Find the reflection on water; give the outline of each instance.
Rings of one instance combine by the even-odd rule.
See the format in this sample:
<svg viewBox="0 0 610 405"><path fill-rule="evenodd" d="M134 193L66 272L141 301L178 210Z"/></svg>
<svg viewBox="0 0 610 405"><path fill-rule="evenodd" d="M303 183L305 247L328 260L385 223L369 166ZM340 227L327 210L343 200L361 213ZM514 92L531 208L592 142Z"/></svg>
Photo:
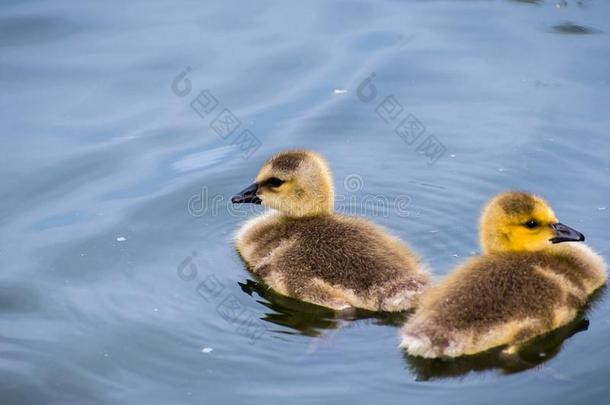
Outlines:
<svg viewBox="0 0 610 405"><path fill-rule="evenodd" d="M504 353L501 348L494 349L478 355L468 356L450 360L436 359L426 359L419 357L413 357L406 354L403 355L411 370L416 376L418 380L424 381L432 379L462 377L472 372L480 372L497 369L505 373L514 373L537 367L555 357L559 352L565 339L569 338L575 334L588 330L589 321L581 317L568 325L539 338L534 339L516 353Z"/></svg>
<svg viewBox="0 0 610 405"><path fill-rule="evenodd" d="M407 365L418 381L425 381L438 379L462 377L472 372L481 372L498 370L506 374L519 372L537 367L549 361L559 353L565 340L578 333L589 330L589 322L585 315L603 295L607 287L601 287L591 298L586 306L574 321L545 335L533 339L520 347L517 352L509 353L504 351L505 347L495 348L480 354L452 359L428 359L412 356L403 351L402 356ZM259 281L249 279L239 284L243 292L251 297L259 296L262 300L256 300L270 310L261 319L271 324L281 326L274 332L290 334L299 334L323 340L311 342L308 352L315 351L320 342L330 345L335 334L345 329L361 327L363 319L367 325L382 325L395 327L397 331L408 319L412 312L379 313L358 309L352 309L344 311L336 311L301 301L276 293Z"/></svg>
<svg viewBox="0 0 610 405"><path fill-rule="evenodd" d="M262 320L283 327L278 333L296 333L308 336L319 336L329 330L354 327L361 320L367 320L366 324L377 325L400 326L407 318L409 313L381 313L358 309L352 309L341 311L334 311L330 309L301 301L279 294L270 289L261 281L247 280L246 283L239 283L242 291L251 296L255 293L264 300L256 301L273 311L266 313Z"/></svg>
<svg viewBox="0 0 610 405"><path fill-rule="evenodd" d="M585 316L596 304L600 300L607 288L605 285L593 294L586 306L572 322L545 335L534 338L518 348L517 352L512 353L504 352L502 346L477 355L465 356L455 359L428 359L410 356L404 353L403 357L419 380L425 380L445 378L461 377L473 372L482 372L492 370L499 370L503 373L507 374L519 372L537 367L549 361L559 353L565 341L578 333L588 331L590 322Z"/></svg>

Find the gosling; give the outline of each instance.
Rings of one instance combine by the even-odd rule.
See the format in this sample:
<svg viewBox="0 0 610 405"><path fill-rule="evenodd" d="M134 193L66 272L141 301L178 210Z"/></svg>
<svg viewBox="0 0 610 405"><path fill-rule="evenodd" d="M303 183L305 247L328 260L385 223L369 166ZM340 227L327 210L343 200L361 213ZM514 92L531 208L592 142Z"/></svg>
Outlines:
<svg viewBox="0 0 610 405"><path fill-rule="evenodd" d="M411 355L428 358L451 357L476 354L503 345L505 353L516 353L528 340L565 325L574 319L591 294L607 281L606 265L603 259L583 243L562 243L584 241L584 236L576 230L559 223L553 211L542 198L525 192L507 192L494 197L484 209L480 221L480 241L483 254L465 263L438 285L428 290L421 298L421 305L402 330L401 346Z"/></svg>
<svg viewBox="0 0 610 405"><path fill-rule="evenodd" d="M398 239L368 221L333 213L334 195L332 178L327 164L321 156L307 149L279 153L265 162L255 179L254 183L232 198L232 202L260 204L273 209L247 222L236 233L236 248L247 265L248 269L278 293L339 311L360 308L373 311L400 311L412 308L418 296L429 283L429 276L424 270L417 256Z"/></svg>

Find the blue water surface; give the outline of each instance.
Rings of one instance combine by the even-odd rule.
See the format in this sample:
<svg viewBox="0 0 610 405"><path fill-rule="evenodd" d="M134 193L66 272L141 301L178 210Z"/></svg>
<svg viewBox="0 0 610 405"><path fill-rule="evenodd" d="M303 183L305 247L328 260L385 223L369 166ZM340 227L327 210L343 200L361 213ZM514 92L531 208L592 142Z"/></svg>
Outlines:
<svg viewBox="0 0 610 405"><path fill-rule="evenodd" d="M531 1L148 1L4 0L0 6L0 353L0 404L338 404L422 404L607 403L610 392L610 305L604 291L574 325L534 347L524 367L484 359L463 363L426 363L404 356L397 346L402 315L363 315L353 319L337 319L327 311L274 295L250 277L233 248L232 235L242 222L261 211L259 207L231 207L230 196L250 183L261 163L272 153L286 148L307 147L325 154L334 172L338 211L368 217L412 244L438 279L479 250L476 223L480 208L493 193L510 188L533 191L549 199L561 221L583 232L592 247L610 259L610 3L601 0Z"/></svg>

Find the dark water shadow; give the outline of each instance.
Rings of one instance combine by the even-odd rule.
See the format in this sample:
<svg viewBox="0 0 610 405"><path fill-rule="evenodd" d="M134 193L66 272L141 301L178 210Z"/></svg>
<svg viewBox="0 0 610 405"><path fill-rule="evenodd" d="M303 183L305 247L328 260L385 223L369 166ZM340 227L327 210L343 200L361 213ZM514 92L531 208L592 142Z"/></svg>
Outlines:
<svg viewBox="0 0 610 405"><path fill-rule="evenodd" d="M588 330L589 322L586 315L593 305L599 301L607 287L603 287L593 294L587 305L572 322L560 328L532 340L520 348L518 352L513 354L502 353L503 347L495 348L480 354L450 359L428 359L410 356L403 350L403 357L407 365L418 381L424 381L448 378L459 378L473 372L483 372L496 370L504 374L511 374L531 369L539 366L553 358L560 352L565 340L577 334Z"/></svg>
<svg viewBox="0 0 610 405"><path fill-rule="evenodd" d="M516 3L528 4L535 5L541 5L543 4L543 0L510 0L511 2Z"/></svg>
<svg viewBox="0 0 610 405"><path fill-rule="evenodd" d="M4 315L9 314L20 314L36 312L40 310L44 307L43 300L39 292L34 287L18 283L13 283L4 281L0 281L0 314Z"/></svg>
<svg viewBox="0 0 610 405"><path fill-rule="evenodd" d="M0 47L30 45L62 40L81 31L82 27L68 20L59 17L31 16L0 18Z"/></svg>
<svg viewBox="0 0 610 405"><path fill-rule="evenodd" d="M252 297L256 294L264 299L256 301L272 310L260 319L266 322L283 327L275 332L290 334L296 334L313 337L321 336L326 331L348 326L354 321L367 320L376 325L387 325L399 327L405 322L411 312L375 312L358 309L352 309L344 311L337 311L313 304L308 303L276 293L265 285L262 281L249 279L244 283L238 283L243 292Z"/></svg>
<svg viewBox="0 0 610 405"><path fill-rule="evenodd" d="M562 34L582 35L593 34L597 34L602 32L597 29L576 24L569 21L564 22L551 27L551 32Z"/></svg>

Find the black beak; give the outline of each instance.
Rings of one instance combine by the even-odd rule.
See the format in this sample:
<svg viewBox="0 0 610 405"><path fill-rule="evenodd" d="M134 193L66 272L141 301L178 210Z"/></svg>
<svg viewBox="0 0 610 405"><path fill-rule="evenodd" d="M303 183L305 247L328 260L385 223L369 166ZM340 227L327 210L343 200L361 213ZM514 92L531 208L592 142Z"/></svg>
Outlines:
<svg viewBox="0 0 610 405"><path fill-rule="evenodd" d="M240 192L236 195L232 197L231 202L234 203L246 203L261 204L262 201L256 194L258 190L258 183L254 183L249 186Z"/></svg>
<svg viewBox="0 0 610 405"><path fill-rule="evenodd" d="M585 236L581 233L561 223L556 223L551 225L554 231L556 236L549 240L553 243L558 243L570 241L585 241Z"/></svg>

